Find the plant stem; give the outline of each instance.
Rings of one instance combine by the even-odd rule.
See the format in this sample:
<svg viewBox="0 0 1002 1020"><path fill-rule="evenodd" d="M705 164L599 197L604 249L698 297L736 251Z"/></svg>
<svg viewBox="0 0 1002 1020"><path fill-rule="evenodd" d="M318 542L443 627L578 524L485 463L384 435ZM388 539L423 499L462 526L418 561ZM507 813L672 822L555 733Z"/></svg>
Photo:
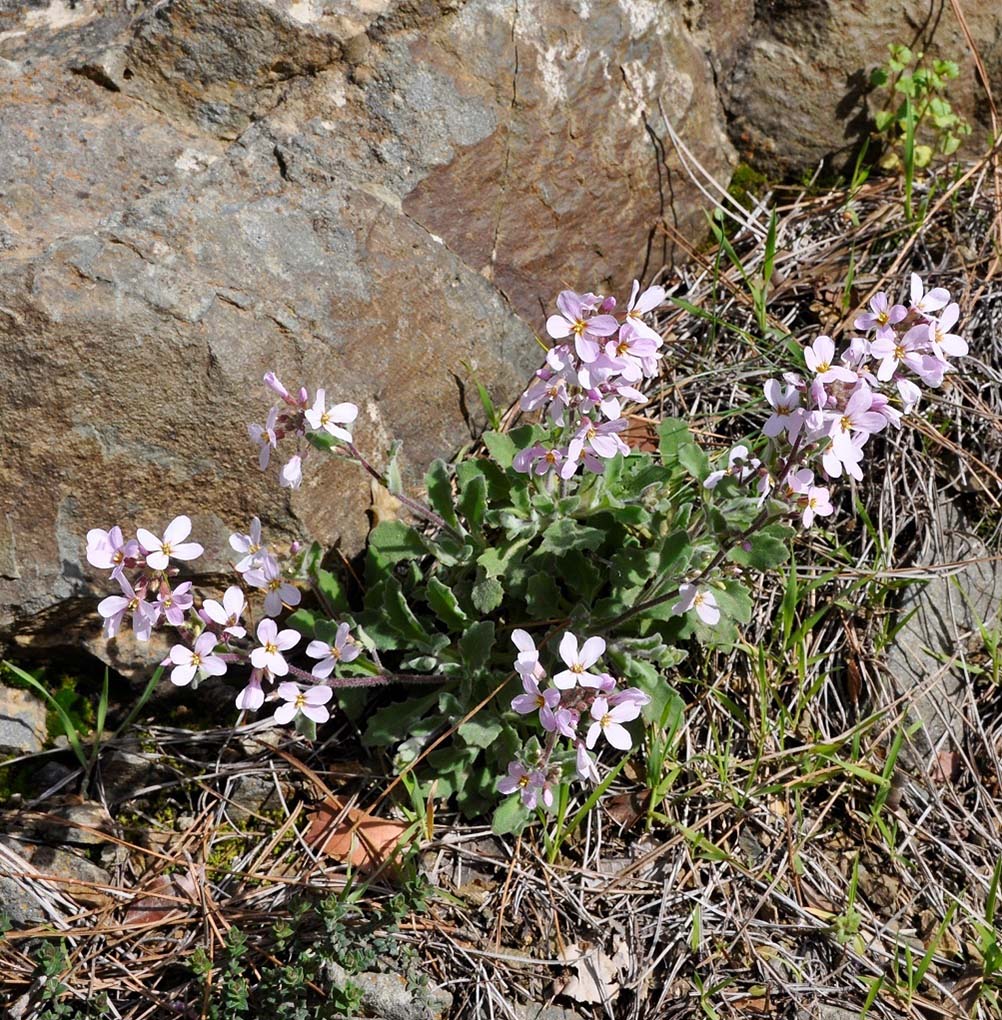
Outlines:
<svg viewBox="0 0 1002 1020"><path fill-rule="evenodd" d="M405 506L417 516L427 520L440 530L445 531L458 541L462 542L462 536L454 529L438 514L428 506L402 492L391 493ZM369 462L365 458L353 443L344 444L350 452L353 459L369 474L385 488L390 491L386 478Z"/></svg>

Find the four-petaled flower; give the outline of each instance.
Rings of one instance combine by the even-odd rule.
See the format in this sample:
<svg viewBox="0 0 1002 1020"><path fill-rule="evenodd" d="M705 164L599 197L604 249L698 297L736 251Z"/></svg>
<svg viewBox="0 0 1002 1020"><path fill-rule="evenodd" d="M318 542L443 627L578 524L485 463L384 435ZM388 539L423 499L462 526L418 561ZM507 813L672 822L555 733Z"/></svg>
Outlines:
<svg viewBox="0 0 1002 1020"><path fill-rule="evenodd" d="M329 720L330 714L326 706L333 694L332 689L324 685L313 686L304 691L296 683L284 682L277 687L277 693L284 703L278 706L274 714L274 721L279 724L288 724L300 712L315 723L320 724Z"/></svg>
<svg viewBox="0 0 1002 1020"><path fill-rule="evenodd" d="M590 712L593 721L589 727L586 738L586 745L589 750L594 747L600 735L603 735L610 745L620 750L629 750L633 744L628 730L621 724L637 719L642 707L634 701L623 701L613 706L605 697L599 697L593 702Z"/></svg>
<svg viewBox="0 0 1002 1020"><path fill-rule="evenodd" d="M318 388L313 408L305 412L305 419L314 430L322 430L348 443L352 443L352 434L343 426L352 424L357 418L359 409L355 404L347 402L336 404L328 409L325 404L325 389Z"/></svg>
<svg viewBox="0 0 1002 1020"><path fill-rule="evenodd" d="M274 619L266 618L259 623L256 632L260 645L251 652L251 664L258 669L267 669L274 676L285 676L289 671L289 667L282 653L296 645L300 639L300 635L297 631L290 629L279 631Z"/></svg>
<svg viewBox="0 0 1002 1020"><path fill-rule="evenodd" d="M223 628L222 633L230 635L236 638L241 638L245 636L247 630L239 624L245 608L245 598L242 591L238 586L234 585L227 588L223 596L222 602L212 599L203 600L202 608L211 621Z"/></svg>
<svg viewBox="0 0 1002 1020"><path fill-rule="evenodd" d="M207 675L220 676L227 672L227 663L213 652L218 638L212 633L205 632L196 639L193 649L177 643L170 649L170 661L175 664L170 675L171 682L178 686L184 686L192 682L196 675L200 677Z"/></svg>
<svg viewBox="0 0 1002 1020"><path fill-rule="evenodd" d="M137 538L145 553L146 563L153 570L162 571L167 569L170 558L185 561L193 560L202 554L203 548L199 543L183 541L190 534L192 526L190 519L184 515L179 515L172 520L165 530L161 539L148 530L141 528L137 530Z"/></svg>
<svg viewBox="0 0 1002 1020"><path fill-rule="evenodd" d="M338 625L333 643L316 640L311 641L307 647L306 652L310 657L320 659L312 668L312 675L321 679L327 679L339 663L348 663L358 658L361 653L361 648L349 635L349 623L343 622Z"/></svg>
<svg viewBox="0 0 1002 1020"><path fill-rule="evenodd" d="M283 579L278 565L275 560L268 558L258 567L244 574L245 581L249 584L266 591L264 610L268 616L275 617L281 614L283 603L294 607L301 602L301 594L298 589Z"/></svg>
<svg viewBox="0 0 1002 1020"><path fill-rule="evenodd" d="M569 290L559 293L556 303L561 314L549 316L546 323L547 332L553 339L563 339L573 335L576 353L582 362L589 363L595 361L602 352L601 339L617 332L619 324L614 316L606 314L593 314L596 308L594 295L581 295Z"/></svg>
<svg viewBox="0 0 1002 1020"><path fill-rule="evenodd" d="M715 597L710 590L698 588L695 584L685 583L679 587L679 599L672 607L672 614L680 615L694 608L698 617L706 624L712 626L718 623L720 618L720 612Z"/></svg>
<svg viewBox="0 0 1002 1020"><path fill-rule="evenodd" d="M579 685L583 687L598 687L601 682L601 677L588 671L606 650L606 643L604 639L596 636L587 639L579 650L577 637L566 631L559 645L559 655L568 668L553 676L553 683L558 689L567 690Z"/></svg>

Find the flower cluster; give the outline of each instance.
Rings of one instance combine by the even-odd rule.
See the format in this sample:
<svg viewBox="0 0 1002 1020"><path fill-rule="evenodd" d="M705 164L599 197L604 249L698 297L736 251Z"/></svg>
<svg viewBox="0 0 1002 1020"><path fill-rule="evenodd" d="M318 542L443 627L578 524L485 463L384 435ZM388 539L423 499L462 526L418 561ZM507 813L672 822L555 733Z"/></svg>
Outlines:
<svg viewBox="0 0 1002 1020"><path fill-rule="evenodd" d="M346 402L328 407L325 388L318 388L311 403L308 388L302 387L294 394L290 393L273 372L267 372L263 379L265 386L279 397L280 401L272 406L263 425L254 423L247 426L250 438L259 448L259 466L262 471L267 470L272 454L282 439L291 438L295 443L295 451L285 462L279 471L279 485L296 490L301 486L303 461L308 451L305 441L310 435L327 435L348 444L352 444L352 435L348 428L357 418L358 408L355 404Z"/></svg>
<svg viewBox="0 0 1002 1020"><path fill-rule="evenodd" d="M278 701L273 720L284 725L300 715L317 724L330 718L326 705L332 697L331 675L339 664L352 662L361 655L361 648L350 636L348 623L340 623L333 642L311 641L305 653L318 661L309 674L290 664L284 656L302 640L295 629L279 629L274 617L300 602L301 592L284 574L280 557L264 545L260 520L252 519L248 533L232 533L228 542L239 558L233 566L247 587L263 593L262 616L254 628L249 618L250 608L243 586L229 585L221 599L201 598L198 608L191 581L174 583L179 571L170 561L192 561L203 553L201 544L186 541L191 531L191 520L182 514L170 522L161 537L145 529L138 529L136 538L126 539L120 526L88 531L87 558L94 567L110 570L122 593L105 598L98 605L107 638L116 636L128 615L136 638L147 642L158 625L174 627L179 638L162 664L170 667L170 681L178 686L195 686L207 676L224 676L231 669L251 671L235 701L240 711L259 711L267 700ZM299 550L295 542L289 551L294 556ZM253 631L256 642L248 636L248 629Z"/></svg>
<svg viewBox="0 0 1002 1020"><path fill-rule="evenodd" d="M592 752L601 739L622 752L632 747L631 735L624 724L637 719L650 698L638 688L618 688L617 680L607 672L593 669L607 649L605 640L598 636L587 638L581 645L571 632L564 633L558 651L563 665L546 686L547 675L534 642L526 631L517 628L511 635L518 652L514 665L522 683L523 693L512 699L511 708L520 715L535 715L547 737L544 746L532 761L517 759L508 764L508 774L497 781L498 790L505 794L519 792L524 804L532 810L540 801L547 809L553 804L553 788L563 780L563 770L554 755L560 737L568 741L574 752L574 770L581 781L598 781L598 772Z"/></svg>
<svg viewBox="0 0 1002 1020"><path fill-rule="evenodd" d="M647 401L636 385L658 374L663 340L642 318L665 300L665 289L655 285L641 292L635 280L629 302L621 319L615 314L616 298L563 290L556 301L559 313L548 318L545 329L556 344L548 350L545 364L521 398L520 405L524 411L540 411L552 425L551 439L519 452L512 463L517 471L541 476L555 473L566 480L580 468L599 474L604 471L604 461L629 450L620 435L628 426L621 414L624 400L642 404Z"/></svg>
<svg viewBox="0 0 1002 1020"><path fill-rule="evenodd" d="M861 466L869 438L889 426L901 428L903 415L913 411L921 398L920 383L935 389L954 368L949 359L967 355L968 343L954 331L961 312L945 288L926 289L920 277L912 273L909 303L894 305L884 291L873 296L868 311L854 319L855 330L868 335L850 337L839 354L831 337L821 335L803 350L807 375L791 372L765 383L764 394L772 413L761 430L769 441L760 462L743 444L730 450L727 467L710 474L703 484L712 490L726 477L755 484L763 503L769 496L787 503L806 527L833 513L829 487L816 483L816 471L827 480L848 476L861 481L863 475Z"/></svg>

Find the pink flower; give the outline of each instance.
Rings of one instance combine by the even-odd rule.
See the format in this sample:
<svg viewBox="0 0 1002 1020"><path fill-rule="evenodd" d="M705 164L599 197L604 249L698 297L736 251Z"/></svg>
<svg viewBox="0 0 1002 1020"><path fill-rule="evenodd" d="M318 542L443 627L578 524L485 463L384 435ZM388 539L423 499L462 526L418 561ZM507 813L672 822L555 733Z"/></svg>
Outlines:
<svg viewBox="0 0 1002 1020"><path fill-rule="evenodd" d="M118 576L117 580L124 595L106 597L98 604L98 611L104 620L103 632L105 637L110 639L118 633L126 612L131 612L133 629L137 639L143 641L149 640L157 615L155 607L141 598L124 576Z"/></svg>
<svg viewBox="0 0 1002 1020"><path fill-rule="evenodd" d="M640 705L628 700L611 707L605 697L599 697L593 702L590 712L593 721L588 730L586 738L586 746L590 749L594 747L601 734L614 747L619 750L629 750L632 745L632 737L622 724L636 719L640 713Z"/></svg>
<svg viewBox="0 0 1002 1020"><path fill-rule="evenodd" d="M179 687L189 684L197 676L202 677L209 675L220 676L226 673L228 664L214 653L217 638L213 633L205 632L196 639L193 649L181 644L175 644L170 651L170 661L175 664L170 675L171 682Z"/></svg>
<svg viewBox="0 0 1002 1020"><path fill-rule="evenodd" d="M349 623L343 622L339 624L332 644L317 640L311 641L307 647L306 652L310 657L320 659L312 668L312 675L320 679L325 679L330 676L336 665L353 661L361 655L361 648L349 635Z"/></svg>
<svg viewBox="0 0 1002 1020"><path fill-rule="evenodd" d="M295 646L300 641L300 634L294 630L288 629L279 632L275 620L266 618L259 623L256 633L261 646L251 652L251 664L258 669L268 669L273 676L285 676L289 671L288 664L281 653Z"/></svg>
<svg viewBox="0 0 1002 1020"><path fill-rule="evenodd" d="M512 466L519 473L533 473L540 476L554 470L560 470L565 461L565 451L558 448L550 449L538 444L517 453L513 459Z"/></svg>
<svg viewBox="0 0 1002 1020"><path fill-rule="evenodd" d="M752 476L760 465L760 461L756 458L750 457L750 452L746 446L739 444L730 451L728 457L728 468L711 472L703 483L705 488L714 489L724 477L736 477L739 482L744 482Z"/></svg>
<svg viewBox="0 0 1002 1020"><path fill-rule="evenodd" d="M769 379L764 386L764 394L774 412L763 427L763 433L770 438L775 438L785 431L791 442L795 439L803 423L803 414L800 409L801 401L800 394L795 386L789 385L785 391L781 391L781 385L777 380Z"/></svg>
<svg viewBox="0 0 1002 1020"><path fill-rule="evenodd" d="M925 294L923 281L917 274L911 273L910 286L911 308L920 314L927 315L944 307L949 303L950 295L948 291L943 288L935 288Z"/></svg>
<svg viewBox="0 0 1002 1020"><path fill-rule="evenodd" d="M524 693L515 697L511 703L512 709L523 716L547 709L552 710L560 701L560 691L551 688L544 692L540 690L537 679L530 674L521 674Z"/></svg>
<svg viewBox="0 0 1002 1020"><path fill-rule="evenodd" d="M591 782L598 783L600 778L594 759L589 753L587 749L584 741L579 741L576 745L576 768L577 774L583 782Z"/></svg>
<svg viewBox="0 0 1002 1020"><path fill-rule="evenodd" d="M539 653L531 636L523 629L517 628L512 631L512 640L519 652L515 665L515 669L522 677L531 676L538 680L545 676L545 672L539 661Z"/></svg>
<svg viewBox="0 0 1002 1020"><path fill-rule="evenodd" d="M193 606L193 598L191 594L192 584L190 581L181 583L172 591L165 585L158 594L156 608L158 616L162 614L173 627L180 627L184 621L185 613Z"/></svg>
<svg viewBox="0 0 1002 1020"><path fill-rule="evenodd" d="M192 525L190 520L185 514L174 518L167 527L162 539L145 529L138 529L137 536L146 556L146 563L151 569L160 571L167 570L170 558L185 561L193 560L203 553L203 547L197 543L187 543L183 541L190 533Z"/></svg>
<svg viewBox="0 0 1002 1020"><path fill-rule="evenodd" d="M928 345L930 327L922 324L911 329L900 339L892 332L891 336L877 339L870 343L870 353L872 357L882 359L877 371L877 380L884 383L890 379L902 364L918 374L922 371L924 356L921 352Z"/></svg>
<svg viewBox="0 0 1002 1020"><path fill-rule="evenodd" d="M325 406L325 390L321 387L317 392L315 401L312 409L305 412L305 418L314 430L323 430L336 437L348 443L352 442L352 434L342 426L351 424L355 421L359 412L358 407L351 403L342 403L334 405L327 410Z"/></svg>
<svg viewBox="0 0 1002 1020"><path fill-rule="evenodd" d="M672 614L680 615L694 608L698 617L706 624L712 626L718 623L720 618L720 612L713 593L706 589L699 589L693 584L686 583L679 586L679 599L672 607Z"/></svg>
<svg viewBox="0 0 1002 1020"><path fill-rule="evenodd" d="M645 366L661 355L658 349L659 339L655 333L652 339L653 330L645 327L646 332L642 332L640 328L643 324L631 320L623 323L620 328L617 340L607 342L605 346L605 365L620 373L625 381L637 383L645 376Z"/></svg>
<svg viewBox="0 0 1002 1020"><path fill-rule="evenodd" d="M942 359L944 355L952 357L967 356L969 348L966 340L957 334L949 332L959 319L960 311L958 303L952 303L946 306L938 320L933 318L930 323L929 336L934 353Z"/></svg>
<svg viewBox="0 0 1002 1020"><path fill-rule="evenodd" d="M552 339L562 339L573 335L576 354L583 362L589 363L595 360L601 352L600 339L616 332L620 326L614 316L605 314L593 315L595 307L593 295L581 295L567 289L558 296L556 303L560 313L547 318L546 329Z"/></svg>
<svg viewBox="0 0 1002 1020"><path fill-rule="evenodd" d="M279 705L274 714L274 721L278 724L286 724L292 721L299 712L317 724L326 723L331 716L326 706L333 694L331 688L324 686L314 686L303 692L296 683L284 682L278 686L277 693L284 700L284 704Z"/></svg>
<svg viewBox="0 0 1002 1020"><path fill-rule="evenodd" d="M895 333L893 326L903 320L908 313L906 308L902 305L897 304L891 305L886 292L879 292L873 296L870 302L870 312L859 315L854 322L854 328L863 331L876 329L876 335L878 339L893 339Z"/></svg>
<svg viewBox="0 0 1002 1020"><path fill-rule="evenodd" d="M547 367L537 372L537 380L529 386L520 399L520 408L525 411L532 411L545 405L545 412L553 424L562 425L564 420L564 411L571 402L567 387L567 381L563 375L554 372Z"/></svg>
<svg viewBox="0 0 1002 1020"><path fill-rule="evenodd" d="M246 629L240 625L240 620L245 607L245 599L242 591L238 586L234 585L227 588L223 596L222 603L216 600L208 599L203 601L202 608L211 621L223 628L223 633L238 638L245 637Z"/></svg>
<svg viewBox="0 0 1002 1020"><path fill-rule="evenodd" d="M269 557L258 567L245 573L244 578L247 583L267 592L264 604L264 612L271 617L277 617L282 611L283 603L291 607L298 605L302 599L299 590L282 578L278 564Z"/></svg>
<svg viewBox="0 0 1002 1020"><path fill-rule="evenodd" d="M809 369L816 374L817 380L823 384L837 381L844 382L855 382L857 378L856 374L850 369L834 365L835 347L831 338L823 335L818 337L812 346L805 348L804 354L806 363Z"/></svg>
<svg viewBox="0 0 1002 1020"><path fill-rule="evenodd" d="M286 402L295 405L295 401L290 395L288 391L278 378L274 372L268 371L263 377L264 384Z"/></svg>
<svg viewBox="0 0 1002 1020"><path fill-rule="evenodd" d="M278 414L278 407L272 407L264 426L254 423L247 425L248 433L252 441L259 446L259 467L263 472L269 464L271 450L277 446L277 436L275 428Z"/></svg>
<svg viewBox="0 0 1002 1020"><path fill-rule="evenodd" d="M135 539L125 540L120 526L115 526L106 532L100 529L91 529L87 534L87 561L100 569L112 569L111 576L117 579L126 567L140 555L139 543Z"/></svg>
<svg viewBox="0 0 1002 1020"><path fill-rule="evenodd" d="M817 516L828 517L835 511L830 501L828 487L811 486L803 500L803 507L802 520L804 527L810 527Z"/></svg>
<svg viewBox="0 0 1002 1020"><path fill-rule="evenodd" d="M234 533L229 536L229 544L234 551L244 554L242 559L237 562L234 569L241 574L255 566L260 566L265 559L270 558L266 548L262 543L261 521L255 516L251 522L249 534Z"/></svg>
<svg viewBox="0 0 1002 1020"><path fill-rule="evenodd" d="M502 793L507 795L518 791L525 806L531 809L536 807L540 793L546 784L546 775L538 769L530 771L524 764L518 761L512 761L508 767L508 775L499 779L497 783L497 789Z"/></svg>
<svg viewBox="0 0 1002 1020"><path fill-rule="evenodd" d="M639 293L640 283L635 280L632 289L627 308L627 322L641 335L653 341L659 347L663 339L650 327L643 321L641 317L663 303L666 295L665 287L654 285Z"/></svg>
<svg viewBox="0 0 1002 1020"><path fill-rule="evenodd" d="M241 711L258 711L264 703L265 698L262 686L262 671L255 669L251 673L247 684L238 694L235 700L236 707Z"/></svg>
<svg viewBox="0 0 1002 1020"><path fill-rule="evenodd" d="M832 447L839 459L844 461L842 454L853 455L849 449L852 433L872 434L880 431L886 427L887 419L878 412L870 410L873 400L873 392L864 383L850 396L844 409L836 415L831 427Z"/></svg>
<svg viewBox="0 0 1002 1020"><path fill-rule="evenodd" d="M579 684L583 687L598 687L601 681L599 676L588 671L606 650L606 641L600 637L591 637L586 640L579 651L577 637L569 632L565 632L559 647L560 657L568 668L556 674L553 678L554 685L561 690L571 689Z"/></svg>
<svg viewBox="0 0 1002 1020"><path fill-rule="evenodd" d="M299 489L302 483L302 457L297 454L291 457L283 466L279 475L279 486L285 488L289 488L295 490Z"/></svg>
<svg viewBox="0 0 1002 1020"><path fill-rule="evenodd" d="M622 419L608 421L598 424L586 419L580 426L568 445L568 461L578 462L587 444L594 456L605 459L613 457L618 453L629 454L629 446L616 434L628 428L628 423Z"/></svg>

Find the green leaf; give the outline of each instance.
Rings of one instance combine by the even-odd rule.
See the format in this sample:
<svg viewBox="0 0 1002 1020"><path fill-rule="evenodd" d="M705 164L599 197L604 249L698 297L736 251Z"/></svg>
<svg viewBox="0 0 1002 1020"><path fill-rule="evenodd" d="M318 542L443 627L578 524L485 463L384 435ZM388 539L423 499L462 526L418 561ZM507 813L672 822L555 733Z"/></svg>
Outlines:
<svg viewBox="0 0 1002 1020"><path fill-rule="evenodd" d="M686 569L692 554L692 547L688 533L685 529L678 529L667 536L661 546L657 567L657 575L661 577L680 574Z"/></svg>
<svg viewBox="0 0 1002 1020"><path fill-rule="evenodd" d="M419 558L426 555L426 548L420 536L413 528L401 521L395 520L382 521L370 532L368 548L370 555L381 565L391 565L405 559Z"/></svg>
<svg viewBox="0 0 1002 1020"><path fill-rule="evenodd" d="M484 432L481 437L491 456L501 467L507 469L511 467L513 459L518 450L510 435L493 431Z"/></svg>
<svg viewBox="0 0 1002 1020"><path fill-rule="evenodd" d="M546 619L558 614L564 601L559 588L551 574L546 572L539 572L532 575L528 580L525 591L526 603L529 615L534 619Z"/></svg>
<svg viewBox="0 0 1002 1020"><path fill-rule="evenodd" d="M455 630L461 630L466 626L469 618L460 606L452 589L443 583L435 576L430 576L426 585L426 595L429 606L439 619L449 627Z"/></svg>
<svg viewBox="0 0 1002 1020"><path fill-rule="evenodd" d="M571 550L580 549L596 550L605 539L605 533L599 529L583 525L573 519L564 518L553 522L543 531L543 540L539 548L538 553L552 553L561 555Z"/></svg>
<svg viewBox="0 0 1002 1020"><path fill-rule="evenodd" d="M489 748L500 735L503 729L502 723L496 718L485 717L487 718L476 717L461 725L458 729L459 735L469 746L484 749Z"/></svg>
<svg viewBox="0 0 1002 1020"><path fill-rule="evenodd" d="M493 577L484 577L473 586L471 597L474 605L480 613L489 614L501 604L504 596L504 589L500 581Z"/></svg>
<svg viewBox="0 0 1002 1020"><path fill-rule="evenodd" d="M452 529L459 530L459 524L454 505L451 480L448 467L442 459L435 459L424 477L430 505Z"/></svg>
<svg viewBox="0 0 1002 1020"><path fill-rule="evenodd" d="M384 475L386 488L391 493L399 496L403 491L403 484L399 464L399 454L403 444L401 440L395 440L391 444L387 457L387 465Z"/></svg>
<svg viewBox="0 0 1002 1020"><path fill-rule="evenodd" d="M388 705L376 711L370 716L363 740L364 744L369 747L386 746L409 736L416 722L437 704L439 693L436 692Z"/></svg>
<svg viewBox="0 0 1002 1020"><path fill-rule="evenodd" d="M339 613L345 613L350 611L350 607L346 592L337 576L333 573L317 566L312 574L314 582L324 604L333 611Z"/></svg>
<svg viewBox="0 0 1002 1020"><path fill-rule="evenodd" d="M461 483L461 492L459 502L459 510L474 532L479 534L482 530L487 507L487 483L483 473L478 471L475 475L467 473L466 477Z"/></svg>
<svg viewBox="0 0 1002 1020"><path fill-rule="evenodd" d="M766 528L752 535L741 544L728 550L727 559L739 565L764 572L779 566L789 558L789 540L779 536Z"/></svg>
<svg viewBox="0 0 1002 1020"><path fill-rule="evenodd" d="M517 794L511 794L497 807L492 820L492 832L497 835L519 835L531 819L530 811L522 802L521 797Z"/></svg>
<svg viewBox="0 0 1002 1020"><path fill-rule="evenodd" d="M751 620L753 606L749 591L741 582L731 579L726 579L720 584L713 584L711 588L721 612L737 622L746 624Z"/></svg>
<svg viewBox="0 0 1002 1020"><path fill-rule="evenodd" d="M388 577L384 585L383 604L386 619L392 628L405 638L423 645L430 641L430 637L420 623L410 607L396 578Z"/></svg>
<svg viewBox="0 0 1002 1020"><path fill-rule="evenodd" d="M679 419L669 418L661 421L658 426L659 440L659 448L663 464L670 466L678 461L678 452L681 446L692 443L693 437L686 422Z"/></svg>
<svg viewBox="0 0 1002 1020"><path fill-rule="evenodd" d="M317 737L317 726L316 722L305 715L301 712L298 712L294 720L294 724L296 732L310 741L316 741Z"/></svg>
<svg viewBox="0 0 1002 1020"><path fill-rule="evenodd" d="M491 621L481 621L469 627L458 643L462 660L467 669L473 672L481 670L489 662L495 639L495 624Z"/></svg>
<svg viewBox="0 0 1002 1020"><path fill-rule="evenodd" d="M695 443L687 443L681 445L678 450L678 461L692 477L701 482L710 474L710 468L708 458L704 450Z"/></svg>

